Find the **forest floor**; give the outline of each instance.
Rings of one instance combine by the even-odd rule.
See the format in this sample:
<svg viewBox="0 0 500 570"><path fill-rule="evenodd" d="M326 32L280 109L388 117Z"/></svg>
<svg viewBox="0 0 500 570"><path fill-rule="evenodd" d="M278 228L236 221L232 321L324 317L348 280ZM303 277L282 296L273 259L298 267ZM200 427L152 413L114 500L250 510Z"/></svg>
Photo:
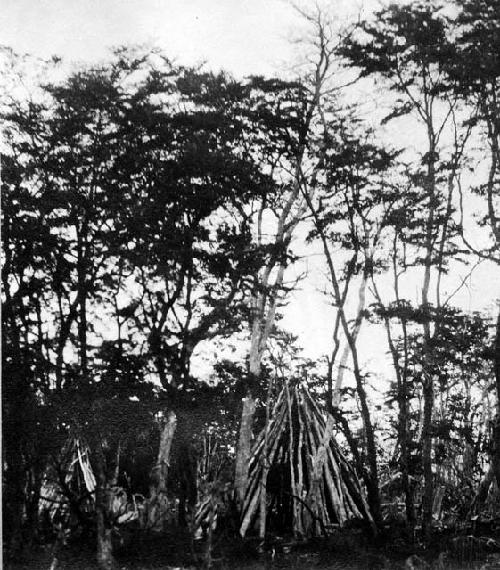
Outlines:
<svg viewBox="0 0 500 570"><path fill-rule="evenodd" d="M250 570L401 570L461 570L500 569L500 553L468 551L443 555L437 548L430 551L413 551L401 546L388 545L375 547L358 537L353 541L337 541L329 539L301 544L279 541L268 546L265 552L259 554L251 542L243 542L226 538L215 542L210 569L215 570L229 570L233 569ZM193 557L189 542L178 540L170 540L165 536L134 541L116 550L117 570L191 570L207 568L204 547L201 541L195 547L198 564L192 564ZM96 570L95 552L90 545L72 544L66 546L58 552L56 570ZM34 549L25 555L23 560L5 563L4 570L54 570L53 562L54 554L51 546Z"/></svg>

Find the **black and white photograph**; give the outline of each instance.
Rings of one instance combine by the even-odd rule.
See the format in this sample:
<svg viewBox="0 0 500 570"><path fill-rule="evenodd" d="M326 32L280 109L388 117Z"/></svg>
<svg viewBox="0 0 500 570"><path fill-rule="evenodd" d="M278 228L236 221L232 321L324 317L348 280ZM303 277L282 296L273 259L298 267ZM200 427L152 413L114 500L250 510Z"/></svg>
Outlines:
<svg viewBox="0 0 500 570"><path fill-rule="evenodd" d="M21 570L500 570L500 0L1 0L0 5L0 54L2 538L3 569Z"/></svg>

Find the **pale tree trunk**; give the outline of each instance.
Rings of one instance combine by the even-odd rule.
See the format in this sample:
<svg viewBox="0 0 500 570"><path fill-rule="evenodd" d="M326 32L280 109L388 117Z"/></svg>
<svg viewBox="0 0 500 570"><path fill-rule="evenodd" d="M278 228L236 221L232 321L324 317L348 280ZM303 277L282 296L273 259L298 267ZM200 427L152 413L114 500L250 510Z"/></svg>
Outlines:
<svg viewBox="0 0 500 570"><path fill-rule="evenodd" d="M308 144L308 139L313 119L319 109L324 85L331 67L331 61L334 51L321 14L316 17L306 19L314 24L319 41L318 59L312 72L311 98L304 113L304 123L295 159L293 176L289 193L280 212L273 211L277 218L277 228L274 240L275 250L267 264L257 278L257 291L254 298L253 307L254 313L251 326L251 344L249 358L249 383L246 395L242 403L242 412L235 468L235 489L237 501L241 507L245 493L248 479L248 466L250 455L253 419L256 406L253 388L260 378L262 359L270 333L275 322L277 297L282 286L286 264L285 257L294 231L307 210L307 204L301 200L301 193L312 195L316 184L314 180L319 168L319 163L313 172L310 187L304 191L305 177L303 170L303 164ZM262 227L263 214L267 206L265 199L258 214L257 227L257 245L264 246Z"/></svg>
<svg viewBox="0 0 500 570"><path fill-rule="evenodd" d="M285 379L285 390L287 402L287 414L290 432L289 439L289 446L288 450L290 459L290 478L292 494L292 515L294 536L297 538L304 534L303 521L300 508L298 503L297 498L302 498L303 476L301 453L297 453L297 479L295 473L294 440L294 434L292 414L292 405L289 386L288 379ZM303 431L299 429L298 449L301 450L303 443ZM300 421L300 413L299 415L299 423Z"/></svg>
<svg viewBox="0 0 500 570"><path fill-rule="evenodd" d="M251 450L251 443L253 420L256 405L255 398L248 394L243 400L242 414L239 433L238 448L235 471L235 488L237 501L240 506L243 504L248 478L248 467Z"/></svg>
<svg viewBox="0 0 500 570"><path fill-rule="evenodd" d="M81 372L84 378L87 379L88 370L87 345L87 331L88 327L87 322L87 253L86 249L87 247L86 239L87 241L88 223L84 220L81 228L77 228L77 281L79 305L78 337L79 341L79 351Z"/></svg>
<svg viewBox="0 0 500 570"><path fill-rule="evenodd" d="M370 507L376 527L380 529L382 524L378 469L377 453L374 430L368 405L368 400L360 367L356 342L362 318L362 310L358 315L357 323L351 332L344 308L345 297L341 290L328 240L317 212L309 196L305 195L305 199L313 217L315 225L321 239L323 250L327 264L332 288L332 294L337 310L337 316L340 322L352 357L354 378L356 382L356 390L359 400L361 416L365 433L368 470L364 475ZM365 249L365 264L363 280L367 280L371 272L371 257ZM366 282L361 287L359 298L359 304L364 305L364 301Z"/></svg>
<svg viewBox="0 0 500 570"><path fill-rule="evenodd" d="M358 304L356 312L356 317L352 333L351 332L354 343L356 343L363 320L363 312L365 308L366 296L366 289L368 278L368 274L364 272L358 293ZM341 400L341 391L343 384L343 380L348 358L351 352L349 344L346 344L341 356L336 380L332 398L332 404L334 408L339 408Z"/></svg>
<svg viewBox="0 0 500 570"><path fill-rule="evenodd" d="M500 312L497 319L494 355L495 383L496 387L497 407L496 415L493 426L492 435L492 464L498 487L500 488Z"/></svg>
<svg viewBox="0 0 500 570"><path fill-rule="evenodd" d="M242 401L242 410L235 468L235 487L236 499L240 507L243 503L248 480L248 469L251 450L251 445L253 421L256 408L254 389L260 378L262 359L271 330L274 325L278 292L283 284L285 267L284 263L278 263L276 254L275 258L270 260L269 264L265 267L260 280L259 287L260 291L256 295L252 304L253 312L249 359L249 380L247 384L247 392ZM287 248L293 231L299 220L296 216L285 229L285 222L293 205L299 194L298 184L290 196L280 217L276 246ZM261 219L259 215L259 245L261 242ZM277 270L272 283L272 273L277 264Z"/></svg>
<svg viewBox="0 0 500 570"><path fill-rule="evenodd" d="M345 336L352 356L354 377L356 381L356 391L359 399L361 415L366 439L366 449L368 468L368 476L365 476L365 481L367 488L369 503L376 526L379 530L382 524L379 485L377 454L375 439L375 434L368 405L368 401L363 379L359 363L356 340L349 328L343 306L339 304L338 310L340 314L340 319ZM332 284L334 291L334 297L340 301L341 297L335 270L329 249L325 244L325 250L332 280Z"/></svg>
<svg viewBox="0 0 500 570"><path fill-rule="evenodd" d="M237 504L242 507L246 491L248 479L248 469L251 452L252 432L253 423L256 407L256 401L254 395L254 386L260 376L262 352L260 348L262 340L262 333L260 325L260 320L255 316L252 326L251 342L249 360L249 381L247 387L247 392L245 396L242 400L242 409L237 450L235 469L235 488ZM255 305L262 303L262 299L258 299Z"/></svg>
<svg viewBox="0 0 500 570"><path fill-rule="evenodd" d="M263 460L262 476L260 494L260 504L259 537L261 541L261 547L263 547L265 539L266 531L267 507L267 480L270 464L269 466L268 454L269 432L270 412L272 388L272 381L269 381L267 393L266 406L265 434L264 439L264 445L261 457L262 462Z"/></svg>
<svg viewBox="0 0 500 570"><path fill-rule="evenodd" d="M153 469L151 477L150 496L148 503L148 527L162 529L168 506L167 491L166 487L167 483L170 455L172 444L177 422L176 414L172 411L170 411L163 427L161 435L159 448L156 465Z"/></svg>

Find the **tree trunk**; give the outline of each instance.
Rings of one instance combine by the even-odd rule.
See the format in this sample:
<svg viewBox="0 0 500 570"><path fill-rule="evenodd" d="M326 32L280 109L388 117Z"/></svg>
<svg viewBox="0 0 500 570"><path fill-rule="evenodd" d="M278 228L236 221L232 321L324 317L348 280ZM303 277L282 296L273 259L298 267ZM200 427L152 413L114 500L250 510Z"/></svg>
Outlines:
<svg viewBox="0 0 500 570"><path fill-rule="evenodd" d="M495 382L497 402L497 408L491 431L490 456L490 465L486 473L481 481L471 507L471 513L477 513L486 500L491 485L495 478L500 489L500 311L499 313L496 325L496 334L494 346L494 364Z"/></svg>
<svg viewBox="0 0 500 570"><path fill-rule="evenodd" d="M410 536L413 537L413 533L415 521L413 494L413 490L410 483L409 468L408 415L408 381L407 377L408 357L408 346L407 327L405 318L400 318L401 325L403 330L404 354L404 365L402 371L399 362L400 354L394 342L390 320L386 314L383 319L397 381L398 423L398 436L400 448L400 462L402 477L402 485L405 498L405 507L407 523ZM395 269L394 273L395 281L396 301L400 304L399 289L397 275L396 264L394 264ZM375 280L373 280L373 285L376 298L379 304L383 307L383 302L376 285Z"/></svg>
<svg viewBox="0 0 500 570"><path fill-rule="evenodd" d="M20 554L23 548L23 540L22 531L24 515L24 501L25 499L22 484L22 474L20 473L19 481L13 485L14 489L14 493L10 488L12 495L10 498L11 502L11 507L9 510L9 536L9 555L15 558Z"/></svg>
<svg viewBox="0 0 500 570"><path fill-rule="evenodd" d="M38 461L35 461L31 469L30 475L29 498L26 505L26 530L25 543L28 547L32 546L33 542L37 537L39 529L39 506L41 493L43 470L44 472L44 464Z"/></svg>
<svg viewBox="0 0 500 570"><path fill-rule="evenodd" d="M404 354L404 368L401 377L398 420L400 435L401 457L402 483L405 499L405 507L407 522L412 539L414 534L415 518L413 491L412 485L410 479L410 462L409 443L411 439L408 429L408 402L409 398L408 389L408 341L406 320L402 319L401 322L403 330Z"/></svg>
<svg viewBox="0 0 500 570"><path fill-rule="evenodd" d="M422 444L422 465L424 485L422 503L422 528L424 537L426 540L430 539L432 519L434 484L432 466L432 419L434 404L434 380L432 375L428 372L424 372L423 376L423 415L421 440Z"/></svg>
<svg viewBox="0 0 500 570"><path fill-rule="evenodd" d="M358 292L358 306L356 312L355 324L351 334L355 344L363 321L363 312L365 308L366 291L368 276L365 270ZM348 342L344 348L340 361L339 367L332 398L332 404L334 408L338 408L340 406L341 398L341 391L343 384L343 379L349 355L351 351Z"/></svg>
<svg viewBox="0 0 500 570"><path fill-rule="evenodd" d="M429 292L430 288L431 270L434 263L434 240L433 235L435 223L436 193L436 183L435 162L436 150L435 137L430 116L427 123L430 159L428 166L426 188L428 195L428 217L426 221L424 273L422 288L422 308L424 313L423 330L422 365L423 409L422 432L421 440L422 446L422 461L423 481L424 485L422 503L422 529L424 539L429 542L431 535L434 484L432 468L432 420L434 405L434 379L431 359L431 336Z"/></svg>
<svg viewBox="0 0 500 570"><path fill-rule="evenodd" d="M497 482L498 487L500 488L500 311L499 313L496 326L496 333L494 353L494 362L495 378L497 401L497 408L496 417L494 421L492 432L492 452L493 468Z"/></svg>
<svg viewBox="0 0 500 570"><path fill-rule="evenodd" d="M266 314L266 300L268 295L264 292L260 292L254 300L254 316L252 324L250 353L249 358L249 373L247 381L247 390L246 397L242 399L242 412L240 426L235 468L235 486L236 500L240 508L242 507L248 481L248 470L251 451L251 443L253 422L256 408L256 401L254 395L254 389L260 377L262 356L271 327L274 322L275 310L275 294L271 300ZM268 286L269 270L263 280L264 287ZM279 271L278 278L283 278L283 271Z"/></svg>
<svg viewBox="0 0 500 570"><path fill-rule="evenodd" d="M329 65L329 59L325 54L323 44L320 60L316 67L313 97L306 112L302 135L303 139L297 152L293 185L280 213L274 212L278 217L273 254L257 279L257 291L253 300L253 314L249 360L250 383L253 384L260 376L262 356L270 333L275 321L276 306L278 292L283 285L286 262L282 260L286 257L293 233L307 208L303 204L295 214L291 209L299 201L302 189L303 177L302 167L311 121L320 101L322 88ZM242 412L235 470L235 490L238 503L242 506L248 478L248 465L250 454L253 418L255 411L255 399L250 386L243 401ZM257 217L258 246L263 246L262 229L263 215L267 205L264 199ZM273 283L271 277L273 270L277 270Z"/></svg>
<svg viewBox="0 0 500 570"><path fill-rule="evenodd" d="M111 570L117 566L113 555L112 540L112 526L109 519L109 507L110 501L109 492L109 487L106 474L105 461L101 451L97 451L98 456L95 463L96 467L96 510L97 532L97 562L99 570Z"/></svg>
<svg viewBox="0 0 500 570"><path fill-rule="evenodd" d="M23 380L25 368L21 367L18 371L6 366L3 371L4 375L2 411L4 433L2 441L2 458L5 469L4 473L3 502L4 543L8 544L9 554L14 558L20 554L24 547L23 534L23 526L25 519L25 508L27 504L26 489L26 471L25 448L26 440L29 436L23 423L23 417L31 403L28 398L27 387ZM10 400L7 405L7 394Z"/></svg>
<svg viewBox="0 0 500 570"><path fill-rule="evenodd" d="M162 529L168 505L166 489L171 448L177 422L176 414L170 410L162 431L156 465L153 469L151 476L150 495L148 506L148 527L153 528L157 527Z"/></svg>
<svg viewBox="0 0 500 570"><path fill-rule="evenodd" d="M110 570L116 566L116 564L113 556L112 541L112 528L106 524L105 515L100 508L97 512L97 562L100 570Z"/></svg>
<svg viewBox="0 0 500 570"><path fill-rule="evenodd" d="M179 496L179 505L178 522L180 526L189 529L192 540L194 513L198 495L197 477L198 467L197 455L192 442L186 439L178 445L178 462L180 489Z"/></svg>
<svg viewBox="0 0 500 570"><path fill-rule="evenodd" d="M251 441L253 421L256 405L255 399L250 392L246 396L242 401L242 414L239 435L238 447L235 470L235 486L236 498L239 505L242 507L246 490L248 478L248 469L251 451Z"/></svg>
<svg viewBox="0 0 500 570"><path fill-rule="evenodd" d="M77 247L77 278L79 305L79 310L78 333L79 344L80 366L83 377L86 378L88 370L87 355L87 282L85 252L85 234L82 236L79 232ZM87 227L85 221L83 226ZM81 232L84 232L83 227Z"/></svg>
<svg viewBox="0 0 500 570"><path fill-rule="evenodd" d="M268 451L269 431L270 413L272 386L272 382L270 379L268 386L266 404L266 414L265 427L264 446L261 455L261 459L263 463L260 496L260 513L259 536L261 543L261 547L263 547L265 539L266 531L267 507L267 479L269 470Z"/></svg>
<svg viewBox="0 0 500 570"><path fill-rule="evenodd" d="M377 451L374 428L372 423L363 378L359 366L357 348L349 332L345 316L343 316L343 327L351 349L354 367L354 374L356 382L356 390L360 404L360 410L365 433L366 443L366 450L369 476L365 478L370 509L376 526L380 531L382 525L381 504L380 499L378 470Z"/></svg>
<svg viewBox="0 0 500 570"><path fill-rule="evenodd" d="M352 356L354 377L356 381L356 391L360 402L361 414L365 435L368 466L368 473L364 476L368 494L368 501L376 527L380 529L382 524L377 455L374 430L370 415L364 383L359 364L356 342L357 338L353 334L357 335L362 317L362 313L358 314L354 330L350 331L344 307L344 296L341 292L333 259L329 246L329 241L318 218L318 214L309 197L305 194L305 199L314 218L316 227L320 235L330 275L333 295L342 327L345 336ZM365 282L362 286L359 293L359 305L364 306L364 293ZM369 270L365 262L363 280L368 279Z"/></svg>

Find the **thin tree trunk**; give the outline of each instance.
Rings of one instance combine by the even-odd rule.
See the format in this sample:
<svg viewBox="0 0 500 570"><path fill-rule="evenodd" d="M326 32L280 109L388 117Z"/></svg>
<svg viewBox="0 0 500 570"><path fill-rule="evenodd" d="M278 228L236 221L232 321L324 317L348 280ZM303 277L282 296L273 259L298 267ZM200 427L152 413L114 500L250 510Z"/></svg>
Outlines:
<svg viewBox="0 0 500 570"><path fill-rule="evenodd" d="M176 414L172 411L170 411L161 433L159 449L156 464L151 475L150 495L148 509L148 524L149 528L158 527L162 528L168 505L166 489L171 448L177 422Z"/></svg>
<svg viewBox="0 0 500 570"><path fill-rule="evenodd" d="M252 427L256 408L256 401L254 395L254 388L258 383L261 371L261 362L265 347L274 322L277 297L277 288L281 287L284 276L284 266L280 265L271 294L265 291L269 286L269 279L271 271L271 266L266 267L262 284L264 291L260 292L254 302L254 316L252 324L251 341L249 360L249 373L246 397L242 399L242 411L235 467L235 490L237 503L242 508L248 480L248 468L251 450Z"/></svg>
<svg viewBox="0 0 500 570"><path fill-rule="evenodd" d="M302 169L312 120L320 105L324 83L327 78L333 52L330 48L322 23L319 18L316 23L318 35L320 40L319 57L314 70L314 78L311 92L312 96L304 114L304 120L295 157L294 174L291 190L280 213L274 212L278 218L275 240L275 250L268 264L264 267L258 287L259 291L254 306L256 312L253 318L249 368L251 383L259 379L262 356L269 336L274 323L278 290L282 287L285 268L285 258L294 231L306 210L308 205L302 204L295 213L291 210L300 198L304 177ZM242 414L235 469L235 487L237 500L242 505L248 477L248 464L252 431L253 418L255 411L255 401L251 387L243 401ZM258 244L262 246L262 223L264 211L267 205L265 198L258 214L257 230L258 234ZM277 273L272 286L270 283L271 272L277 268ZM311 184L310 192L314 193L315 184Z"/></svg>
<svg viewBox="0 0 500 570"><path fill-rule="evenodd" d="M431 269L434 263L433 257L434 253L434 240L433 236L435 220L436 183L435 170L436 143L431 117L428 113L427 125L429 146L429 160L426 183L428 195L428 217L426 223L424 273L422 289L422 308L424 313L423 328L422 371L423 416L422 425L422 468L424 485L422 503L422 528L424 539L429 542L431 533L433 502L434 484L432 468L432 421L434 405L434 375L431 369L431 335L429 294L430 288Z"/></svg>
<svg viewBox="0 0 500 570"><path fill-rule="evenodd" d="M409 454L409 444L411 440L411 435L409 434L408 425L409 421L408 414L409 397L408 390L408 344L407 325L406 321L403 317L401 321L403 332L404 354L404 366L401 378L399 426L400 430L401 450L401 461L403 490L405 495L405 506L407 521L409 525L412 537L415 523L415 514L413 493L413 489L410 481L409 464L410 457Z"/></svg>
<svg viewBox="0 0 500 570"><path fill-rule="evenodd" d="M405 506L407 522L409 527L410 535L413 536L413 532L415 521L413 491L410 484L409 471L408 426L408 388L407 373L408 359L407 332L406 321L404 317L400 317L401 325L403 329L404 357L403 371L399 365L400 354L394 342L392 333L390 319L385 313L383 319L396 377L398 390L397 399L399 411L398 412L398 433L401 456L400 462L402 477L402 485L405 498ZM398 276L396 258L396 239L394 245L393 267L394 277L394 285L396 300L399 306L400 302ZM382 299L374 278L372 275L373 290L379 306L384 306Z"/></svg>
<svg viewBox="0 0 500 570"><path fill-rule="evenodd" d="M87 289L87 281L85 255L85 235L78 234L77 261L77 277L78 287L79 309L78 334L79 342L80 366L83 377L86 378L88 370L87 355Z"/></svg>
<svg viewBox="0 0 500 570"><path fill-rule="evenodd" d="M339 284L327 237L323 229L316 210L309 196L305 194L305 199L315 221L321 240L330 275L333 293L343 331L347 341L352 357L356 387L361 409L361 415L365 432L367 457L369 469L369 475L364 477L368 493L368 499L376 527L380 529L382 524L377 458L377 451L375 441L375 435L368 405L364 382L359 365L356 341L351 330L346 317ZM368 277L366 265L364 279Z"/></svg>
<svg viewBox="0 0 500 570"><path fill-rule="evenodd" d="M423 408L422 431L421 439L422 445L422 462L424 486L422 504L422 527L424 536L427 541L430 537L431 529L434 486L432 466L432 443L433 439L432 434L432 423L434 404L434 379L432 373L428 370L423 370ZM428 345L430 338L427 331L424 338L427 338L426 347L423 356L423 369L429 367L429 360L427 352L429 351ZM429 327L429 323L423 326L427 330Z"/></svg>
<svg viewBox="0 0 500 570"><path fill-rule="evenodd" d="M30 547L37 536L39 528L39 518L38 516L42 482L42 477L44 469L43 463L35 461L30 474L29 500L27 501L26 512L26 525L27 531L25 540L25 544Z"/></svg>
<svg viewBox="0 0 500 570"><path fill-rule="evenodd" d="M23 485L24 473L21 465L13 467L12 462L9 466L13 476L19 474L9 490L10 494L11 506L9 510L10 535L9 546L9 554L14 558L20 554L23 548L23 539L22 532L24 516L24 512L25 498Z"/></svg>
<svg viewBox="0 0 500 570"><path fill-rule="evenodd" d="M263 450L261 454L261 459L263 463L261 484L260 497L260 513L259 536L261 543L261 547L263 547L265 539L266 531L267 507L267 479L269 470L268 449L269 431L270 413L272 386L272 382L270 379L268 386L266 404L266 411L265 430Z"/></svg>
<svg viewBox="0 0 500 570"><path fill-rule="evenodd" d="M251 442L253 421L256 405L255 399L249 392L246 397L242 399L242 415L239 433L238 450L236 461L235 474L235 483L236 499L241 508L243 504L248 480L248 468L251 452Z"/></svg>
<svg viewBox="0 0 500 570"><path fill-rule="evenodd" d="M351 334L354 342L356 343L363 319L363 312L365 308L366 294L366 289L368 278L366 272L364 272L358 293L358 304L356 312L356 316L354 326ZM345 369L350 352L349 344L346 344L340 359L339 367L332 400L333 407L339 407L341 398L341 391Z"/></svg>
<svg viewBox="0 0 500 570"><path fill-rule="evenodd" d="M109 503L110 505L109 488L105 466L105 460L101 451L97 451L96 468L96 510L97 532L97 562L99 570L111 570L116 567L116 562L113 555L112 538L112 526L109 519Z"/></svg>
<svg viewBox="0 0 500 570"><path fill-rule="evenodd" d="M481 424L488 423L488 416L492 425L489 466L481 481L471 505L471 514L476 514L481 508L487 498L491 484L496 480L500 489L500 482L498 479L498 469L500 449L500 430L498 421L500 416L500 398L498 392L500 385L500 314L499 314L496 327L495 352L494 358L497 407L495 417L491 421L491 415L485 413L489 407L488 400L485 405L484 401L487 397L488 388L483 393L482 403L483 413L480 422Z"/></svg>
<svg viewBox="0 0 500 570"><path fill-rule="evenodd" d="M492 452L493 468L499 489L500 489L500 311L499 313L496 326L496 333L494 355L495 383L496 387L497 405L497 410L492 432Z"/></svg>
<svg viewBox="0 0 500 570"><path fill-rule="evenodd" d="M292 406L288 381L289 380L285 379L285 387L287 414L290 432L289 437L289 444L288 451L290 459L290 481L292 493L291 502L292 500L292 524L295 537L303 535L303 520L301 516L300 507L295 497L302 497L302 477L303 473L301 452L303 443L303 434L300 425L301 420L299 415L299 434L297 460L298 479L296 482L295 469L294 441L295 435L293 427Z"/></svg>

